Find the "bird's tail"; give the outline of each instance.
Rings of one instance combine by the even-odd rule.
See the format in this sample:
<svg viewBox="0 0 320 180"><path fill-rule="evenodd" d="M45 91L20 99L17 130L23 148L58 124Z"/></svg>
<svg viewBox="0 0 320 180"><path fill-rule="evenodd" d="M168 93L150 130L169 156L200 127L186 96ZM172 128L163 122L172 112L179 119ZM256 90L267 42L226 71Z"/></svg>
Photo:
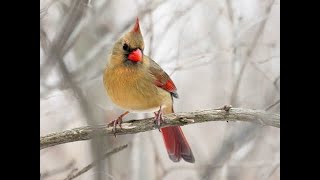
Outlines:
<svg viewBox="0 0 320 180"><path fill-rule="evenodd" d="M180 126L169 126L171 127L167 127L161 128L161 130L163 137L164 142L170 159L174 162L179 162L182 157L185 161L192 163L196 162L195 161L193 154L189 145L184 135ZM164 114L169 114L174 112L173 107L166 107L162 110Z"/></svg>

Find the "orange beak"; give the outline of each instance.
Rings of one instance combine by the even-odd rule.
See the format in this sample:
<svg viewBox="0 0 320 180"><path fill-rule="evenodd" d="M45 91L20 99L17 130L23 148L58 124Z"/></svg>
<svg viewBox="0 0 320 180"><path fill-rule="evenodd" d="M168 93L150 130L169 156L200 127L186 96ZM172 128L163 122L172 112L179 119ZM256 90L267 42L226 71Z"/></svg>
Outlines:
<svg viewBox="0 0 320 180"><path fill-rule="evenodd" d="M142 60L142 53L140 49L137 49L133 51L128 55L128 59L134 62L138 62Z"/></svg>

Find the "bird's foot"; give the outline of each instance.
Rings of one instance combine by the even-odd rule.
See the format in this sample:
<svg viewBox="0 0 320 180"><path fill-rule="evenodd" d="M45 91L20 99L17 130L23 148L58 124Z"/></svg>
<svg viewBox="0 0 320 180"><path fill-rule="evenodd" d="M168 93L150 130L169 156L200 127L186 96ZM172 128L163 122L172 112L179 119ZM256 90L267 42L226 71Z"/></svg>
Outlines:
<svg viewBox="0 0 320 180"><path fill-rule="evenodd" d="M161 106L158 112L154 112L155 115L154 120L155 127L159 129L160 133L161 132L160 127L162 122L164 122L163 115L161 108Z"/></svg>
<svg viewBox="0 0 320 180"><path fill-rule="evenodd" d="M112 121L108 124L108 127L112 126L113 127L112 129L112 133L113 131L115 138L116 136L116 127L118 124L121 130L122 128L122 126L121 125L123 117L129 113L128 111L122 114L116 119Z"/></svg>
<svg viewBox="0 0 320 180"><path fill-rule="evenodd" d="M120 115L118 118L112 121L108 124L108 127L112 127L110 126L114 127L112 129L112 133L113 131L115 138L116 136L116 126L119 125L120 129L122 129L121 122L122 124L122 119Z"/></svg>

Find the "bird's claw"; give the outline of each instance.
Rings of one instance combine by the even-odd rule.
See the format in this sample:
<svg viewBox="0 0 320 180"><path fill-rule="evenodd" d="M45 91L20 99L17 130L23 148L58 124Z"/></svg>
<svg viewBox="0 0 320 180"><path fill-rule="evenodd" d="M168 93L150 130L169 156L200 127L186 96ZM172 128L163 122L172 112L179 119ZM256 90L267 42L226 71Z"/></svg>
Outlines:
<svg viewBox="0 0 320 180"><path fill-rule="evenodd" d="M108 127L113 126L112 131L113 132L115 137L116 137L116 127L118 124L121 130L122 128L122 126L121 125L123 117L127 115L129 112L130 111L127 111L125 112L118 117L118 118L112 121L108 124Z"/></svg>
<svg viewBox="0 0 320 180"><path fill-rule="evenodd" d="M108 127L112 126L113 128L112 129L112 133L113 131L115 138L116 136L116 127L118 124L121 130L122 128L122 124L121 126L122 120L122 119L123 118L119 117L115 120L111 121L108 125Z"/></svg>
<svg viewBox="0 0 320 180"><path fill-rule="evenodd" d="M155 127L158 128L159 132L161 132L160 127L161 127L161 123L164 122L162 114L162 112L160 109L159 111L154 113L155 114L154 121Z"/></svg>

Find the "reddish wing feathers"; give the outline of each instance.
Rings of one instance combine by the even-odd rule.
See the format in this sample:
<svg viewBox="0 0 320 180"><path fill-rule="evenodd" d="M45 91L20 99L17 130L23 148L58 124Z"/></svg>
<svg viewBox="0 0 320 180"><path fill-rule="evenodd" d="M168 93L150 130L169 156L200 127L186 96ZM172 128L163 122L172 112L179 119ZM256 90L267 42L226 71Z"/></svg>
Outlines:
<svg viewBox="0 0 320 180"><path fill-rule="evenodd" d="M175 85L168 75L156 62L149 58L150 62L150 67L149 69L152 75L154 75L156 79L155 84L157 86L171 93L174 97L178 98L177 89Z"/></svg>
<svg viewBox="0 0 320 180"><path fill-rule="evenodd" d="M192 163L196 162L195 161L193 154L189 145L180 127L178 126L171 126L169 127L161 128L161 130L166 148L170 159L174 162L178 162L182 158L186 161ZM149 70L152 75L156 78L155 85L171 93L171 95L177 98L179 96L176 92L176 88L173 82L170 78L169 76L156 62L149 58L150 67ZM171 112L173 113L173 108ZM148 57L145 56L145 58L148 58Z"/></svg>
<svg viewBox="0 0 320 180"><path fill-rule="evenodd" d="M172 80L170 79L165 82L161 82L161 80L157 79L155 83L158 87L160 87L165 90L169 92L176 92L176 88Z"/></svg>

